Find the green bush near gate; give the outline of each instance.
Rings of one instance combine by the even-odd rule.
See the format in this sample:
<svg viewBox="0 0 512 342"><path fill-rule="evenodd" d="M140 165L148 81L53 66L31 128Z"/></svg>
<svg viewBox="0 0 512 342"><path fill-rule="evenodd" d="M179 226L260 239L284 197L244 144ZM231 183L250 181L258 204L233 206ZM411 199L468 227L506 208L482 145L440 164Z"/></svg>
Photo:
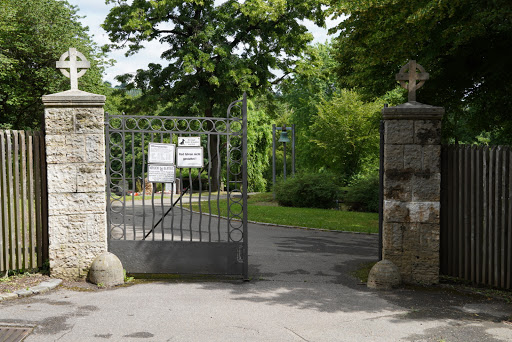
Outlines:
<svg viewBox="0 0 512 342"><path fill-rule="evenodd" d="M300 173L293 177L289 177L287 180L278 182L274 188L277 202L282 206L295 207L318 208L330 209L335 207L338 193L338 188L334 176L328 173Z"/></svg>
<svg viewBox="0 0 512 342"><path fill-rule="evenodd" d="M379 173L377 171L371 173L357 176L352 180L349 187L345 188L346 192L341 195L341 201L351 209L349 210L368 212L378 212L379 206Z"/></svg>

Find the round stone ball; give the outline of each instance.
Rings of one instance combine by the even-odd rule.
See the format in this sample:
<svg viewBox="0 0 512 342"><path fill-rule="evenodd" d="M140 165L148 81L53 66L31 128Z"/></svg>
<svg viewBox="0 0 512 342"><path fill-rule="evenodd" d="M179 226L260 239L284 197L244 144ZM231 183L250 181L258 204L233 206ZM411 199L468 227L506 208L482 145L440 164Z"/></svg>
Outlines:
<svg viewBox="0 0 512 342"><path fill-rule="evenodd" d="M99 285L107 287L119 285L124 283L124 276L123 267L121 262L117 256L113 254L108 252L104 252L98 256L94 259L89 270L88 278L90 282Z"/></svg>
<svg viewBox="0 0 512 342"><path fill-rule="evenodd" d="M388 290L398 286L401 284L401 278L399 270L397 266L388 260L381 260L374 265L370 271L367 283L367 287L373 289L377 289Z"/></svg>

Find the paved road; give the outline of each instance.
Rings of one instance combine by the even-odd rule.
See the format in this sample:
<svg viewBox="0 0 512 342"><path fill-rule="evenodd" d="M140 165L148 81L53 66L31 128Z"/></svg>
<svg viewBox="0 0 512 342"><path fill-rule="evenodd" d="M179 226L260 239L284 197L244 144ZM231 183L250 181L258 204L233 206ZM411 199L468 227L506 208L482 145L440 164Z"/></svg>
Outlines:
<svg viewBox="0 0 512 342"><path fill-rule="evenodd" d="M264 341L394 341L445 341L449 342L488 341L512 341L512 326L503 321L512 315L510 305L480 297L466 296L438 288L424 289L401 289L392 291L374 292L359 284L350 274L361 263L374 260L377 252L377 236L279 228L252 224L249 228L251 282L209 282L187 283L156 282L93 292L80 292L60 289L47 294L0 303L0 324L30 325L35 327L34 331L25 341Z"/></svg>

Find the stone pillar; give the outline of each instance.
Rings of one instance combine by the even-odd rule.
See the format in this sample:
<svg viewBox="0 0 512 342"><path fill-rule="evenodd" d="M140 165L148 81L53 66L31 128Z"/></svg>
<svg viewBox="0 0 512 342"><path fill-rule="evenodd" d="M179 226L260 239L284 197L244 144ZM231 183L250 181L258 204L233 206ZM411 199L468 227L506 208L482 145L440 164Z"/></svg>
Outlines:
<svg viewBox="0 0 512 342"><path fill-rule="evenodd" d="M382 112L385 123L384 150L384 204L383 227L383 259L392 261L399 269L403 282L410 283L434 284L439 282L440 191L441 121L445 108L430 106L413 101L394 107L384 108Z"/></svg>
<svg viewBox="0 0 512 342"><path fill-rule="evenodd" d="M52 276L70 279L82 278L86 276L89 267L96 256L107 250L106 219L104 115L105 96L93 94L75 89L42 97L45 109L46 153L47 162L49 222L48 221L50 270Z"/></svg>

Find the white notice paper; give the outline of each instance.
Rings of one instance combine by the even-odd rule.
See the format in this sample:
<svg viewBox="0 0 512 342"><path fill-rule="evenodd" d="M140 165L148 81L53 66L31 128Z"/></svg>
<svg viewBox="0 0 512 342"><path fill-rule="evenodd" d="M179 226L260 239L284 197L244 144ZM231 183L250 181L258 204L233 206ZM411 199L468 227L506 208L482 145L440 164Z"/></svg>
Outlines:
<svg viewBox="0 0 512 342"><path fill-rule="evenodd" d="M202 168L204 164L203 155L203 147L177 147L177 168Z"/></svg>
<svg viewBox="0 0 512 342"><path fill-rule="evenodd" d="M148 158L148 163L172 164L175 164L175 144L155 143L149 143Z"/></svg>
<svg viewBox="0 0 512 342"><path fill-rule="evenodd" d="M164 165L148 164L148 178L149 182L156 183L171 183L175 182L175 165Z"/></svg>

